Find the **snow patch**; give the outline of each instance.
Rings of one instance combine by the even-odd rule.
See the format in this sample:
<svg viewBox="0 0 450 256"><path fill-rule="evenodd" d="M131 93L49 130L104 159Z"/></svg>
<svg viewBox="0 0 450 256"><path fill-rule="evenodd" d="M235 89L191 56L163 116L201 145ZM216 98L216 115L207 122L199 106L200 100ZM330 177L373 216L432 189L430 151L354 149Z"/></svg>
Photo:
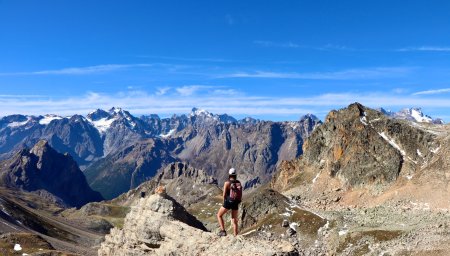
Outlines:
<svg viewBox="0 0 450 256"><path fill-rule="evenodd" d="M428 123L432 122L432 119L427 116L423 116L425 115L419 110L414 108L411 111L411 117L412 117L418 122L424 122Z"/></svg>
<svg viewBox="0 0 450 256"><path fill-rule="evenodd" d="M19 244L15 244L14 249L16 251L21 251L22 249L21 245Z"/></svg>
<svg viewBox="0 0 450 256"><path fill-rule="evenodd" d="M13 128L22 126L27 124L30 120L30 119L29 117L26 121L20 122L13 122L8 124L7 127L9 127Z"/></svg>
<svg viewBox="0 0 450 256"><path fill-rule="evenodd" d="M175 129L171 129L167 134L160 134L159 136L162 138L167 138L171 136L175 131Z"/></svg>
<svg viewBox="0 0 450 256"><path fill-rule="evenodd" d="M346 229L342 230L341 230L338 232L339 236L342 236L348 233L348 230L344 230Z"/></svg>
<svg viewBox="0 0 450 256"><path fill-rule="evenodd" d="M394 140L390 138L383 132L378 134L385 139L389 144L395 148L404 156L406 156L406 154L404 150L402 149L401 148L398 144L396 144Z"/></svg>
<svg viewBox="0 0 450 256"><path fill-rule="evenodd" d="M105 132L110 128L112 124L112 123L117 119L113 118L108 119L108 117L104 117L106 118L102 118L96 121L91 121L93 120L88 119L89 122L93 124L93 125L100 133L104 133Z"/></svg>
<svg viewBox="0 0 450 256"><path fill-rule="evenodd" d="M423 157L423 155L419 149L417 149L417 154L421 157Z"/></svg>
<svg viewBox="0 0 450 256"><path fill-rule="evenodd" d="M55 115L45 115L40 121L39 119L39 123L42 125L48 125L51 121L56 120L64 119L62 117Z"/></svg>
<svg viewBox="0 0 450 256"><path fill-rule="evenodd" d="M361 123L362 123L367 126L368 125L367 121L366 116L364 116L360 118Z"/></svg>
<svg viewBox="0 0 450 256"><path fill-rule="evenodd" d="M317 175L313 178L312 183L314 184L317 180L320 175L320 171L318 174L317 172Z"/></svg>

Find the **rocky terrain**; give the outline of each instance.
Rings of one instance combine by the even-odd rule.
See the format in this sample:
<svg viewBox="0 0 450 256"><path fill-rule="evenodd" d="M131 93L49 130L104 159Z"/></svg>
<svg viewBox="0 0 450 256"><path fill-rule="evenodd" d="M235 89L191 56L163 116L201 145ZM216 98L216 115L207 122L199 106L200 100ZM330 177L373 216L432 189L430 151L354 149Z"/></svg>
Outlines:
<svg viewBox="0 0 450 256"><path fill-rule="evenodd" d="M141 199L132 208L131 212L127 215L123 229L115 229L111 230L111 234L107 235L99 250L99 255L138 255L219 255L233 251L233 255L288 255L295 253L295 248L289 243L285 241L268 242L250 238L245 238L229 236L221 238L214 234L209 232L205 232L200 222L187 212L184 208L169 197L162 194L157 194Z"/></svg>
<svg viewBox="0 0 450 256"><path fill-rule="evenodd" d="M96 231L95 222L88 218L84 218L82 222L75 222L70 219L61 217L58 213L65 209L58 205L48 198L29 192L0 188L0 255L96 255L96 251L103 238L104 234L97 230Z"/></svg>
<svg viewBox="0 0 450 256"><path fill-rule="evenodd" d="M0 163L0 183L2 187L18 189L37 193L44 197L48 196L53 197L55 202L60 202L65 205L79 207L89 202L103 200L102 196L97 192L93 191L89 186L84 175L78 167L77 163L73 160L69 154L61 154L57 152L49 145L47 141L43 140L30 149L24 149L15 154L13 157Z"/></svg>
<svg viewBox="0 0 450 256"><path fill-rule="evenodd" d="M448 186L449 172L448 153L450 128L446 125L434 125L390 118L381 113L357 104L352 104L348 108L330 112L323 125L314 131L304 146L304 154L296 160L284 162L271 183L272 188L276 189L305 209L312 211L329 220L328 231L324 236L328 254L349 255L447 255L450 251L448 244L450 237L447 231L450 218L449 190Z"/></svg>

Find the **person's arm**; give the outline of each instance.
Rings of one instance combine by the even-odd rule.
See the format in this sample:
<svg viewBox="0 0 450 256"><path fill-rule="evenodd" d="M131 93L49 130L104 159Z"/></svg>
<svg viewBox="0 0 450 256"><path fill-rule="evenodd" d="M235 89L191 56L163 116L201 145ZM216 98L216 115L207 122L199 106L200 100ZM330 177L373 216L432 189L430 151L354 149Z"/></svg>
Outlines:
<svg viewBox="0 0 450 256"><path fill-rule="evenodd" d="M226 182L224 183L223 192L223 200L226 200L226 194L228 187L228 182Z"/></svg>

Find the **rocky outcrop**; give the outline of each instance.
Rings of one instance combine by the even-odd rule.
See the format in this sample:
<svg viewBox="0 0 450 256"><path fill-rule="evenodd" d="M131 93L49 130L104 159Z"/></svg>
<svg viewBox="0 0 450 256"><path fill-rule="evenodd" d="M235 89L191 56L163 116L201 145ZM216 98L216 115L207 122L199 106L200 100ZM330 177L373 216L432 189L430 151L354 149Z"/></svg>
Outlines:
<svg viewBox="0 0 450 256"><path fill-rule="evenodd" d="M159 172L149 181L142 183L138 188L131 190L112 200L113 203L121 205L130 205L135 201L143 196L151 194L158 186L164 186L167 194L185 207L189 207L192 203L197 203L208 198L209 197L221 194L221 191L217 184L217 180L211 176L207 175L206 172L200 169L196 169L185 163L175 162L167 166Z"/></svg>
<svg viewBox="0 0 450 256"><path fill-rule="evenodd" d="M162 168L170 163L176 161L167 150L167 142L157 139L148 139L120 150L115 154L111 154L104 158L94 163L88 168L84 172L89 183L94 190L98 191L107 199L111 199L116 197L125 192L135 188L152 177Z"/></svg>
<svg viewBox="0 0 450 256"><path fill-rule="evenodd" d="M249 238L228 236L221 238L215 234L203 231L202 225L198 225L194 218L189 214L177 203L169 197L162 194L155 194L139 200L126 217L123 229L112 229L110 235L107 235L98 252L99 256L126 255L219 255L229 254L231 250L234 255L296 255L295 250L288 242L280 241L271 243L264 241Z"/></svg>
<svg viewBox="0 0 450 256"><path fill-rule="evenodd" d="M314 184L322 175L338 179L345 187L369 187L376 188L393 183L402 174L406 176L417 172L431 157L431 151L436 135L418 127L407 121L389 118L379 112L355 103L344 109L337 111L331 111L326 118L325 123L316 129L303 146L304 153L299 159L284 163L280 166L280 170L272 182L272 186L281 190L303 183Z"/></svg>
<svg viewBox="0 0 450 256"><path fill-rule="evenodd" d="M95 201L99 201L103 199L99 193L91 189L87 183L84 174L81 172L76 163L69 154L61 154L57 152L49 145L47 141L42 140L35 145L31 150L24 149L15 154L11 159L1 162L0 173L0 183L5 187L21 189L27 191L35 191L44 190L63 200L65 204L72 206L79 207L89 202Z"/></svg>

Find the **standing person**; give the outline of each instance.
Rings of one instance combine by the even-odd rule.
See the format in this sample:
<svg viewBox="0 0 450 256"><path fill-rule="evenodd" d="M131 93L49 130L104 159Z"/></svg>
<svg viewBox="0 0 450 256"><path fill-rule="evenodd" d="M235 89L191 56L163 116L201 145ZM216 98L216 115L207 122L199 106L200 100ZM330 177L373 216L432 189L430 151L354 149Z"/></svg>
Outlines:
<svg viewBox="0 0 450 256"><path fill-rule="evenodd" d="M234 234L236 236L238 233L238 208L240 203L242 199L242 186L240 182L237 178L236 170L232 167L229 171L229 180L224 183L223 192L223 205L219 210L217 214L217 218L221 229L218 235L221 236L226 236L227 234L224 227L223 215L231 210L232 221Z"/></svg>

